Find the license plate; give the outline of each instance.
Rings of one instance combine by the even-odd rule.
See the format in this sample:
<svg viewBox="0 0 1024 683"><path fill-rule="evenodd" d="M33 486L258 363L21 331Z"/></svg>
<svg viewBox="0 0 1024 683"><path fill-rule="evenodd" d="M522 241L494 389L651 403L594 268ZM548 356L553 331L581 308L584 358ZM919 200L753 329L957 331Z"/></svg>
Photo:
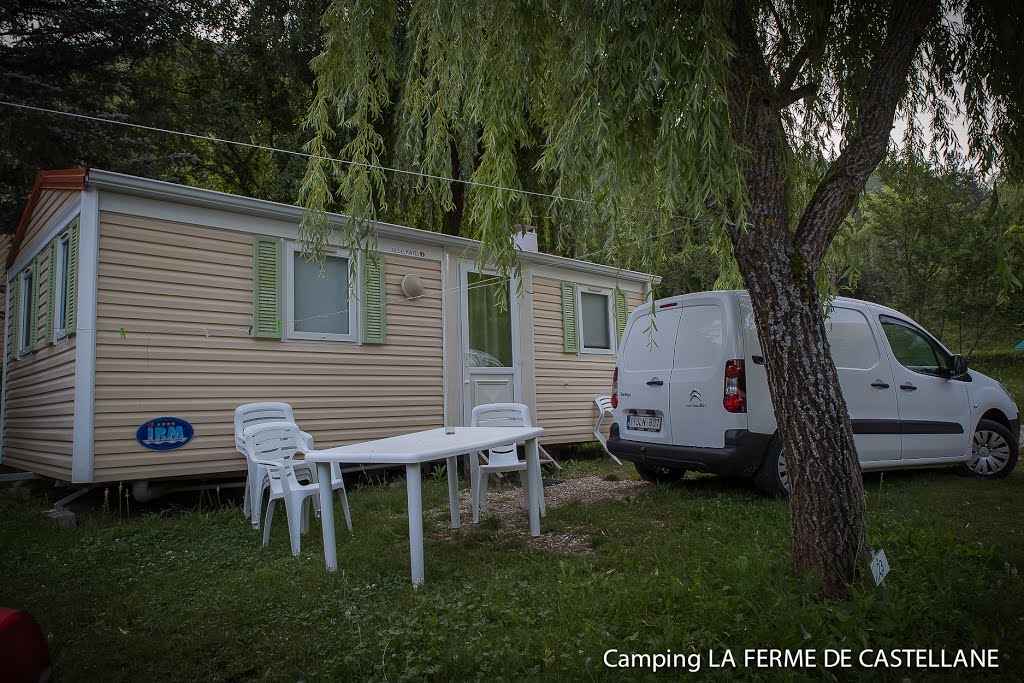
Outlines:
<svg viewBox="0 0 1024 683"><path fill-rule="evenodd" d="M639 415L627 415L627 430L646 431L652 431L656 432L661 430L662 418L657 416Z"/></svg>

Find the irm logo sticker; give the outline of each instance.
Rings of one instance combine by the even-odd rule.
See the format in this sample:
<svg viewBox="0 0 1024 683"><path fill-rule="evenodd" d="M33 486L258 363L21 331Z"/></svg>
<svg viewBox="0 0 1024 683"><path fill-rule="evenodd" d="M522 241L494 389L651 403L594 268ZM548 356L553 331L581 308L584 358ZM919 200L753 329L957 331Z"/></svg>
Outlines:
<svg viewBox="0 0 1024 683"><path fill-rule="evenodd" d="M194 432L192 425L183 419L168 416L151 419L142 424L137 430L136 439L140 445L150 450L163 451L173 450L182 447L193 438Z"/></svg>

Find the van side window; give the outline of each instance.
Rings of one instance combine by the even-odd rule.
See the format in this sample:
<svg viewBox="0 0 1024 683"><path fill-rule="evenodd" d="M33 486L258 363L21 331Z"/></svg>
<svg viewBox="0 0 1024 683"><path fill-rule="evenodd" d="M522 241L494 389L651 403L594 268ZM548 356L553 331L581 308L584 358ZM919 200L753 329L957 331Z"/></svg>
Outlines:
<svg viewBox="0 0 1024 683"><path fill-rule="evenodd" d="M906 368L923 374L938 375L941 369L951 367L951 357L933 340L921 331L893 318L881 315L880 320L893 354L897 361Z"/></svg>
<svg viewBox="0 0 1024 683"><path fill-rule="evenodd" d="M824 324L834 363L837 368L854 369L871 369L878 363L879 353L874 336L867 320L862 313L851 309L835 307Z"/></svg>
<svg viewBox="0 0 1024 683"><path fill-rule="evenodd" d="M717 367L722 363L723 349L722 310L716 305L684 306L676 344L674 367L688 369Z"/></svg>

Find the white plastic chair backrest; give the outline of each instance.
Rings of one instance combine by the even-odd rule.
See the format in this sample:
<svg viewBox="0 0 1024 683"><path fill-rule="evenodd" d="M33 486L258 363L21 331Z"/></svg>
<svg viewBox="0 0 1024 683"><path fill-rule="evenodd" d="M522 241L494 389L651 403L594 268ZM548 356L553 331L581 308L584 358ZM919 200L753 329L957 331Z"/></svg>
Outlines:
<svg viewBox="0 0 1024 683"><path fill-rule="evenodd" d="M478 427L533 427L528 407L522 404L512 403L496 403L476 406L472 411L471 426ZM493 447L488 452L488 464L497 466L512 465L519 463L515 443Z"/></svg>
<svg viewBox="0 0 1024 683"><path fill-rule="evenodd" d="M280 402L261 402L242 405L235 409L234 418L234 426L236 445L236 449L245 454L246 450L243 433L244 429L254 425L271 422L288 422L295 423L292 407L288 403Z"/></svg>
<svg viewBox="0 0 1024 683"><path fill-rule="evenodd" d="M595 402L602 414L608 412L612 412L613 409L611 401L611 396L607 394L602 395L595 396Z"/></svg>
<svg viewBox="0 0 1024 683"><path fill-rule="evenodd" d="M266 464L272 491L277 492L298 487L291 461L297 453L303 453L304 443L300 430L293 422L277 421L252 425L243 429L243 437L248 457L257 462L284 461L281 466Z"/></svg>

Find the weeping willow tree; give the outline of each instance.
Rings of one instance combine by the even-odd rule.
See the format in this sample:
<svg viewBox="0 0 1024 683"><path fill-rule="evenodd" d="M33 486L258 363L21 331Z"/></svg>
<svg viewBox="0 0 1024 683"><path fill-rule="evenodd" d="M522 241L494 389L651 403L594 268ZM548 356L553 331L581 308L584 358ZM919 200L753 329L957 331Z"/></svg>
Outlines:
<svg viewBox="0 0 1024 683"><path fill-rule="evenodd" d="M866 548L865 502L851 425L827 343L822 312L833 243L865 182L887 152L895 117L907 121L905 147L917 154L965 155L982 170L1016 163L1022 97L1017 73L1022 27L1016 3L993 0L754 0L558 2L551 0L494 3L417 0L393 3L336 0L323 18L325 49L313 60L317 88L306 120L311 154L300 196L307 210L301 234L314 253L323 248L329 232L323 211L334 208L351 215L346 238L357 245L367 238L369 221L383 218L436 229L457 229L484 242L485 258L505 272L517 267L509 233L518 222L541 225L546 242L578 256L598 246L605 261L625 263L658 251L686 249L686 235L696 226L710 227L731 258L725 266L749 289L790 477L793 568L801 578L820 570L824 595L843 595ZM953 130L956 119L965 119L968 145L961 147Z"/></svg>

